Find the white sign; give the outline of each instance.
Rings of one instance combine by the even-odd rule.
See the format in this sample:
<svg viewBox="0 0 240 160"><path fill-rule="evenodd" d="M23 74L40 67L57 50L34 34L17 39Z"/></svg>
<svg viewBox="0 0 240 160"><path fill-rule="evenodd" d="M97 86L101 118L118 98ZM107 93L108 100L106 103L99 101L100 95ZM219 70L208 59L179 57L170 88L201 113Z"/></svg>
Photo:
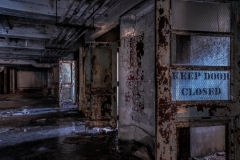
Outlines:
<svg viewBox="0 0 240 160"><path fill-rule="evenodd" d="M172 70L171 73L171 86L172 100L205 100L229 100L229 89L230 75L229 71L213 71L193 70Z"/></svg>

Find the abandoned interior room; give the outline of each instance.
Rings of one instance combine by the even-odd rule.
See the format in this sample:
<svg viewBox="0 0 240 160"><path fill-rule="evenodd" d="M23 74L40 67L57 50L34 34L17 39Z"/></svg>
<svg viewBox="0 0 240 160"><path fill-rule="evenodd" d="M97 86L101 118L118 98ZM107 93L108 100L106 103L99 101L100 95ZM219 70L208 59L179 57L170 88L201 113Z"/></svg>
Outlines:
<svg viewBox="0 0 240 160"><path fill-rule="evenodd" d="M113 160L117 159L128 160L240 160L240 2L236 0L40 0L0 0L0 160L18 159L35 160L39 159L60 160Z"/></svg>

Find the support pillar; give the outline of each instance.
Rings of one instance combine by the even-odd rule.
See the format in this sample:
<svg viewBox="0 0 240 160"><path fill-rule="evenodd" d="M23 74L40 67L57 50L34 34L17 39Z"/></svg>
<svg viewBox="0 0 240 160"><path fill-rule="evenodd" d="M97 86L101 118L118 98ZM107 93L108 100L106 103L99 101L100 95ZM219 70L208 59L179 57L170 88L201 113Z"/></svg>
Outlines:
<svg viewBox="0 0 240 160"><path fill-rule="evenodd" d="M5 67L4 70L4 94L7 94L7 83L8 85L7 80L7 67Z"/></svg>

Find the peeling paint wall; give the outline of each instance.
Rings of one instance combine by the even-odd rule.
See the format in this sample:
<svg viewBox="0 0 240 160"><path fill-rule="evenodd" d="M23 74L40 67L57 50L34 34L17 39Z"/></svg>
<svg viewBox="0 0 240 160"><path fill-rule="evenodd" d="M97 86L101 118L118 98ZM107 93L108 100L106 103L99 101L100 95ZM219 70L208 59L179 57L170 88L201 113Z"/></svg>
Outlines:
<svg viewBox="0 0 240 160"><path fill-rule="evenodd" d="M123 16L120 20L120 39L121 37L119 56L119 134L118 132L119 139L126 140L135 140L143 143L150 146L154 146L155 128L155 58L155 35L154 28L155 21L154 17L155 17L154 5L152 5L148 12L141 13L142 16L137 16L140 14L135 14L130 12ZM154 1L150 1L149 4L154 4ZM154 150L154 147L151 147L152 151Z"/></svg>
<svg viewBox="0 0 240 160"><path fill-rule="evenodd" d="M117 124L117 99L116 95L117 77L116 75L117 71L116 65L117 63L117 47L116 43L103 44L99 43L90 43L86 44L85 48L80 57L82 65L81 70L81 97L81 108L85 113L86 121L86 125L88 128L99 127L105 127L109 126L110 127L115 128Z"/></svg>
<svg viewBox="0 0 240 160"><path fill-rule="evenodd" d="M175 69L178 67L172 67L170 62L171 52L171 34L175 31L170 30L172 21L170 17L170 0L165 1L161 0L157 0L156 3L156 65L157 103L157 125L156 134L157 138L156 145L157 146L156 159L161 160L166 160L177 159L180 151L185 152L178 146L179 141L185 137L178 136L178 128L184 128L206 126L215 126L226 125L226 145L227 159L240 159L239 130L240 132L239 107L239 57L240 53L238 45L239 45L239 41L240 27L239 22L236 18L240 13L239 2L223 1L228 2L231 6L231 10L232 14L229 15L235 15L231 19L232 28L231 33L233 33L231 37L231 49L230 72L231 77L230 79L231 83L230 88L231 98L227 101L184 101L180 102L171 100L171 82L170 69ZM183 31L179 34L188 34L188 31ZM190 69L196 70L198 67L191 67ZM212 32L206 34L216 34ZM201 9L204 13L204 8ZM206 68L211 70L210 67ZM184 1L184 2L188 3L190 2ZM217 2L223 2L222 0ZM181 17L181 14L177 15Z"/></svg>

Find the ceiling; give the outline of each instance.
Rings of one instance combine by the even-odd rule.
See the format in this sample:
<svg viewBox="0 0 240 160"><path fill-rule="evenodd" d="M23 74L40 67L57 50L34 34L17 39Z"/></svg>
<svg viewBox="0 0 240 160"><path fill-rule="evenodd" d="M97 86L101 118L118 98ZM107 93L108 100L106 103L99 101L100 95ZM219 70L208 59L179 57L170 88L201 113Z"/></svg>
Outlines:
<svg viewBox="0 0 240 160"><path fill-rule="evenodd" d="M84 36L86 41L93 41L100 36L115 27L119 24L119 17L138 4L143 2L145 0L136 0L132 1L126 0L43 0L39 1L33 0L1 0L0 5L0 62L11 60L32 60L39 63L56 63L59 58L68 56L78 50L79 39Z"/></svg>

